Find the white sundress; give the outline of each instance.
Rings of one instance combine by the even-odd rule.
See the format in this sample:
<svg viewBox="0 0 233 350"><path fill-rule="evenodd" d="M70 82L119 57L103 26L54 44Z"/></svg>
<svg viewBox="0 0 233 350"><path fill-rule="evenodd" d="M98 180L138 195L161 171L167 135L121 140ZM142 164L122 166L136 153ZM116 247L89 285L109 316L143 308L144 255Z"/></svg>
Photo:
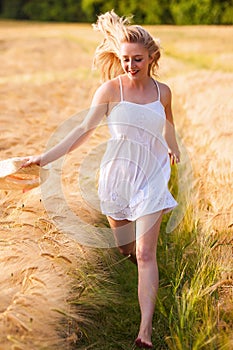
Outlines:
<svg viewBox="0 0 233 350"><path fill-rule="evenodd" d="M158 211L169 212L178 204L168 190L168 183L170 176L170 162L167 143L164 139L162 134L166 119L164 108L160 100L160 91L157 81L154 80L158 90L158 99L154 102L146 104L140 104L124 101L121 78L119 77L121 100L112 110L107 119L111 137L108 141L106 150L101 162L100 168L98 194L102 213L116 220L121 220L125 219L133 221L145 215L154 213Z"/></svg>

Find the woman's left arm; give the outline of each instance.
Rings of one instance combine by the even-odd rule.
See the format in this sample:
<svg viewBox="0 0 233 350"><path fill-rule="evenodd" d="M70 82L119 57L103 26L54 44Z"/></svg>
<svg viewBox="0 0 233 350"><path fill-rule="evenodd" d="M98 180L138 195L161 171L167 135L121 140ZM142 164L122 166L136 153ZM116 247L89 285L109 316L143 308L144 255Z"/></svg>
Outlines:
<svg viewBox="0 0 233 350"><path fill-rule="evenodd" d="M171 164L179 163L180 161L180 152L178 144L176 138L175 125L174 125L172 109L172 94L170 89L167 85L163 84L162 83L161 99L165 109L166 119L164 134L164 136L169 148L168 152L171 160Z"/></svg>

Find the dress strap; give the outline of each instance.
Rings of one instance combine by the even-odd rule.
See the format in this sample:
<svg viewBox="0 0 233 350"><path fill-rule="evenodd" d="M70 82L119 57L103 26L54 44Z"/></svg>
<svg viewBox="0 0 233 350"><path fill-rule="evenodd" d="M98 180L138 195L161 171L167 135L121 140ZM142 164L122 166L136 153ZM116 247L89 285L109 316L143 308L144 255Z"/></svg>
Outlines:
<svg viewBox="0 0 233 350"><path fill-rule="evenodd" d="M120 97L121 103L124 99L123 98L123 90L121 78L119 75L118 79L119 79L120 93Z"/></svg>
<svg viewBox="0 0 233 350"><path fill-rule="evenodd" d="M160 91L158 82L154 79L153 80L153 81L155 84L157 88L158 94L158 99L160 102Z"/></svg>

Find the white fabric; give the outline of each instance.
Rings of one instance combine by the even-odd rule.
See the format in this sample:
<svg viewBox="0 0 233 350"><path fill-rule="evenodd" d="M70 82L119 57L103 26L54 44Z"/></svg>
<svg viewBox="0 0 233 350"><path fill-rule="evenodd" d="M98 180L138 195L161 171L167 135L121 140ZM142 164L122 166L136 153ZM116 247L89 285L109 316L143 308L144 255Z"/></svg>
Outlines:
<svg viewBox="0 0 233 350"><path fill-rule="evenodd" d="M106 151L101 162L98 193L100 199L101 209L103 213L117 220L127 219L133 221L142 216L162 210L167 212L173 209L177 203L169 191L167 186L170 176L170 162L168 152L168 147L164 139L162 134L166 118L164 108L160 101L160 92L156 80L155 83L158 89L158 99L154 102L142 105L126 101L124 101L121 80L119 79L121 95L121 100L112 110L108 118L108 124L111 136L108 142Z"/></svg>
<svg viewBox="0 0 233 350"><path fill-rule="evenodd" d="M40 176L40 167L35 164L25 168L22 168L21 166L24 158L16 157L0 161L0 190L21 190L26 191L31 189L40 185L41 181Z"/></svg>

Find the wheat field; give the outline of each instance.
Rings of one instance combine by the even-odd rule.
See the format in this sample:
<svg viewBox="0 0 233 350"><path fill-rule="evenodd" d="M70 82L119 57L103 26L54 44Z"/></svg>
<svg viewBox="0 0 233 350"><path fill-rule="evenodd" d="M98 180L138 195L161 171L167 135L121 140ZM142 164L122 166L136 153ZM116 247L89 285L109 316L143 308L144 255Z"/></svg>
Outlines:
<svg viewBox="0 0 233 350"><path fill-rule="evenodd" d="M148 30L161 39L163 54L160 64L160 79L171 86L173 93L174 117L179 137L187 152L192 169L192 192L188 200L194 209L193 216L200 233L199 239L204 242L211 237L217 240L215 255L221 267L221 279L218 286L220 295L217 307L219 311L218 327L230 333L233 317L233 268L232 257L233 223L232 146L233 120L232 116L233 108L232 96L233 86L233 27L194 27L150 26ZM71 349L72 344L78 343L78 337L83 331L83 324L90 322L90 315L81 309L79 314L68 302L71 296L74 273L80 284L88 284L85 269L95 270L96 279L107 278L99 269L94 269L98 265L99 253L80 244L73 236L58 230L43 204L41 191L40 186L28 192L12 191L0 191L1 214L0 243L1 247L0 268L1 291L0 296L0 349L4 350L61 349ZM99 83L99 73L91 70L93 53L100 37L92 29L90 25L68 24L48 24L2 21L0 25L0 60L1 124L0 159L41 153L56 129L72 116L88 108L95 90ZM62 177L64 192L69 206L83 221L92 225L104 225L99 213L84 202L77 186L77 170L87 153L107 137L100 128L87 143L66 158ZM105 301L96 299L94 307L98 308ZM60 207L56 215L65 215ZM233 339L229 338L229 350L233 344Z"/></svg>

